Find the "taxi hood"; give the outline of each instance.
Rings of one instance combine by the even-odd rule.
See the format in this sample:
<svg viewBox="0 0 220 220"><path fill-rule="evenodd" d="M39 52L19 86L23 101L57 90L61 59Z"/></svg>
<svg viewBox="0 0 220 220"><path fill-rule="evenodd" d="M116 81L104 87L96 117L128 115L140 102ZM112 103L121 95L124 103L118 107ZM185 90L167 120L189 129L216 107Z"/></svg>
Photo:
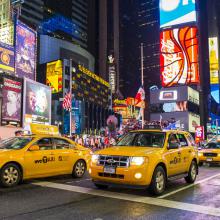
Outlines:
<svg viewBox="0 0 220 220"><path fill-rule="evenodd" d="M112 147L101 150L95 152L95 154L104 155L121 156L147 156L153 153L158 152L162 150L162 148L145 147L133 146L114 146L116 147Z"/></svg>

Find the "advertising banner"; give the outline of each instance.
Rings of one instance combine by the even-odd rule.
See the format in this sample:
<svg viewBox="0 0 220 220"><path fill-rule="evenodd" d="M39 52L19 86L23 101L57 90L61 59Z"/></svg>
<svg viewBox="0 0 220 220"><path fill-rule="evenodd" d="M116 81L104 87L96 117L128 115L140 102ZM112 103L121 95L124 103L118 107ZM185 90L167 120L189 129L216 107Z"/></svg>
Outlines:
<svg viewBox="0 0 220 220"><path fill-rule="evenodd" d="M209 38L209 55L210 71L210 83L213 84L219 84L219 78L218 73L219 69L219 65L218 44L218 38L216 37L212 37L214 38Z"/></svg>
<svg viewBox="0 0 220 220"><path fill-rule="evenodd" d="M46 74L46 84L51 87L52 91L52 93L55 93L62 92L62 61L60 60L58 60L53 62L47 63Z"/></svg>
<svg viewBox="0 0 220 220"><path fill-rule="evenodd" d="M16 126L20 126L21 118L21 97L22 87L22 83L18 81L6 78L4 78L3 81L3 85L2 92L3 96L2 111L2 125L6 125L10 124Z"/></svg>
<svg viewBox="0 0 220 220"><path fill-rule="evenodd" d="M160 0L160 28L183 24L191 22L196 22L196 9L195 0Z"/></svg>
<svg viewBox="0 0 220 220"><path fill-rule="evenodd" d="M189 132L194 132L196 131L196 127L199 126L200 126L200 116L192 113L189 113L189 117L188 115L189 119L188 118L189 122Z"/></svg>
<svg viewBox="0 0 220 220"><path fill-rule="evenodd" d="M162 31L160 35L160 58L162 86L165 87L169 87L177 85L182 85L199 84L200 81L199 76L198 50L198 39L197 35L198 29L195 27L185 27L183 28L178 28L170 30Z"/></svg>
<svg viewBox="0 0 220 220"><path fill-rule="evenodd" d="M23 121L25 125L31 123L44 124L49 125L51 122L51 88L45 85L25 78L24 83L24 97L23 104L24 102L23 109L24 114L23 117Z"/></svg>
<svg viewBox="0 0 220 220"><path fill-rule="evenodd" d="M16 30L16 50L15 48L16 53L15 66L15 71L17 76L22 78L24 77L35 80L36 66L36 39L37 37L36 32L24 24L19 21L17 21Z"/></svg>
<svg viewBox="0 0 220 220"><path fill-rule="evenodd" d="M14 47L10 46L11 45L4 44L0 42L0 69L3 69L1 70L11 73L15 74L14 73L15 69L14 65L15 67L15 62L14 58L15 60L14 53Z"/></svg>
<svg viewBox="0 0 220 220"><path fill-rule="evenodd" d="M204 140L204 127L202 126L198 126L194 129L196 129L195 134L195 139L196 143L198 143Z"/></svg>

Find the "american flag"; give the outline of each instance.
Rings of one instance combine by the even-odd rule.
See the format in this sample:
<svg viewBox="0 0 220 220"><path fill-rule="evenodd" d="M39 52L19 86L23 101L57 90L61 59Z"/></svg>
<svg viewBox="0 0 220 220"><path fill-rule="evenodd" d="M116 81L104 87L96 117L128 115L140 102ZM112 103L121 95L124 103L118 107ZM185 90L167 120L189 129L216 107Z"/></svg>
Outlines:
<svg viewBox="0 0 220 220"><path fill-rule="evenodd" d="M64 98L62 106L63 106L63 109L70 111L71 111L72 103L72 96L71 92L70 92L66 94Z"/></svg>

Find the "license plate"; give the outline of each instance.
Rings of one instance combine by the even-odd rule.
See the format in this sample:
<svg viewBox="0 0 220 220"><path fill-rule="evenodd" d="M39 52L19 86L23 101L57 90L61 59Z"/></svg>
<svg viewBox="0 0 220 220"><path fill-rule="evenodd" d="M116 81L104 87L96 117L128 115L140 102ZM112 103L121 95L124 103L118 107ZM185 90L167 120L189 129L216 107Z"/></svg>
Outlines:
<svg viewBox="0 0 220 220"><path fill-rule="evenodd" d="M104 173L115 174L116 172L116 168L114 167L104 167Z"/></svg>
<svg viewBox="0 0 220 220"><path fill-rule="evenodd" d="M206 161L210 162L211 161L214 159L210 158L206 158Z"/></svg>

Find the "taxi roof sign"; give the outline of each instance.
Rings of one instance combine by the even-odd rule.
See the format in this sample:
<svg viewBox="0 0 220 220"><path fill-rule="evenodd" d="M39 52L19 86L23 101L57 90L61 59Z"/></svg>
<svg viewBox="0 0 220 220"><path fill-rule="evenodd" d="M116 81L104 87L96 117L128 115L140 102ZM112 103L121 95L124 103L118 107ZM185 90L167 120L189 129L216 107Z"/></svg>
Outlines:
<svg viewBox="0 0 220 220"><path fill-rule="evenodd" d="M59 131L57 126L51 125L35 124L30 124L30 129L32 134L36 134L37 136L37 134L46 135L59 135Z"/></svg>

